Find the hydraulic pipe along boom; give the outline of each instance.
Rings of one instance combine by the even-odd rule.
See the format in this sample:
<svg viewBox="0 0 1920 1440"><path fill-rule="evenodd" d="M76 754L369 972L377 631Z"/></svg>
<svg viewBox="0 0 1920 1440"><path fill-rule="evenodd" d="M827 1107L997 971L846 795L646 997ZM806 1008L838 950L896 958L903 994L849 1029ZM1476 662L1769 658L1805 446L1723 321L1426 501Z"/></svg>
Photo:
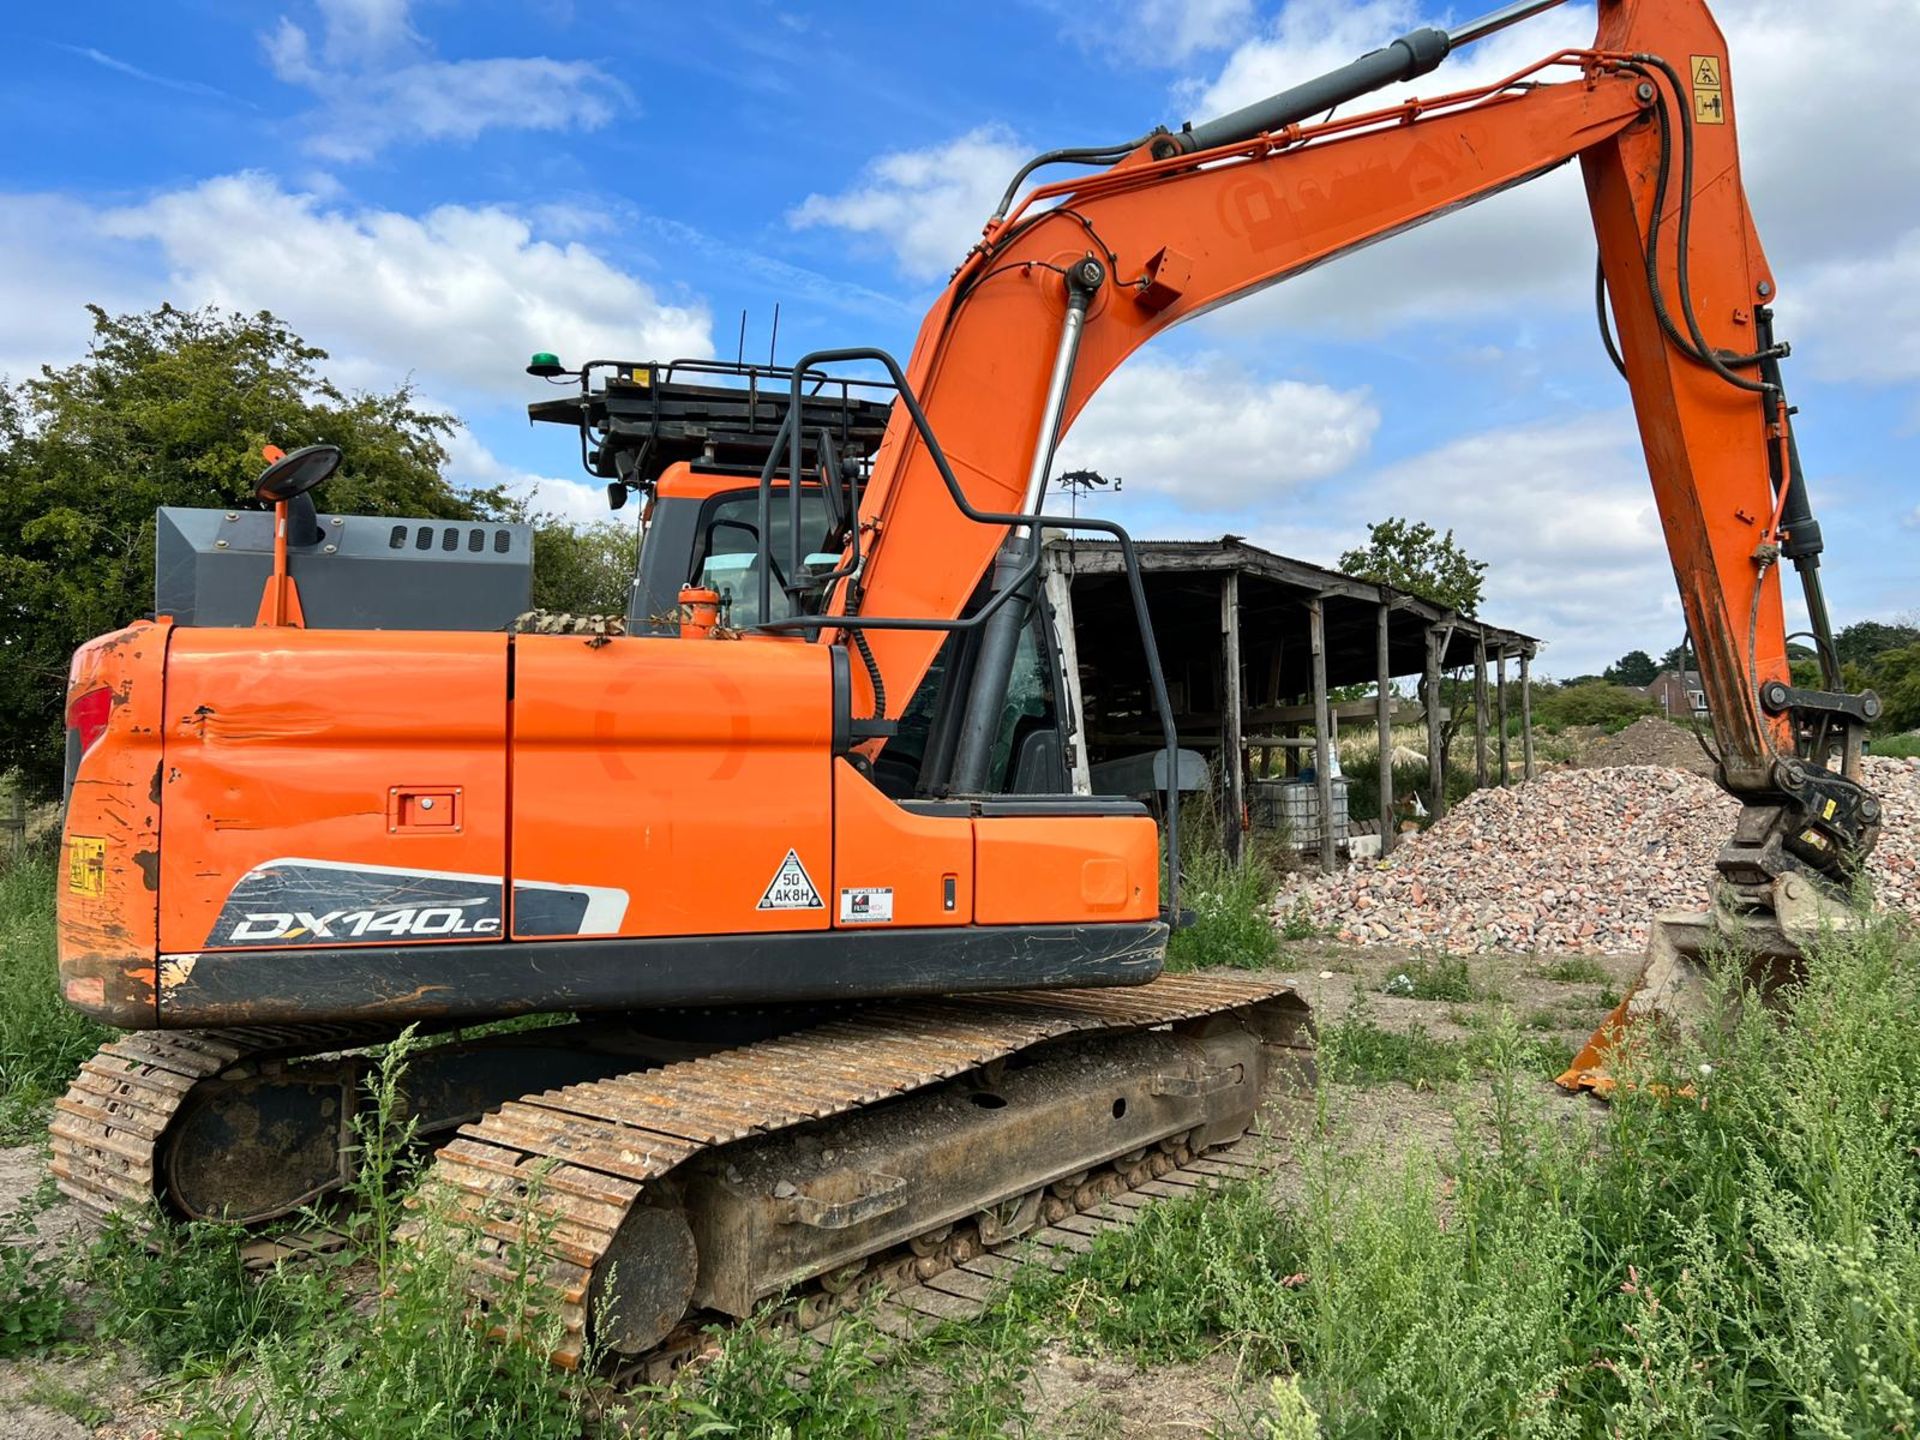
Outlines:
<svg viewBox="0 0 1920 1440"><path fill-rule="evenodd" d="M1387 85L1412 79L1435 70L1451 51L1560 4L1563 0L1518 0L1449 32L1425 26L1341 67L1235 111L1153 141L1156 159L1209 149L1272 133L1322 114Z"/></svg>
<svg viewBox="0 0 1920 1440"><path fill-rule="evenodd" d="M1029 603L1023 594L1011 597L992 618L982 638L956 755L952 788L960 793L983 792L1021 634L1028 620ZM1105 267L1090 257L1073 266L1066 278L1068 301L1021 509L1029 515L1037 514L1042 505L1089 304L1105 278ZM1031 525L1014 526L995 563L995 589L1024 582L1019 578L1028 568L1029 553L1041 540Z"/></svg>

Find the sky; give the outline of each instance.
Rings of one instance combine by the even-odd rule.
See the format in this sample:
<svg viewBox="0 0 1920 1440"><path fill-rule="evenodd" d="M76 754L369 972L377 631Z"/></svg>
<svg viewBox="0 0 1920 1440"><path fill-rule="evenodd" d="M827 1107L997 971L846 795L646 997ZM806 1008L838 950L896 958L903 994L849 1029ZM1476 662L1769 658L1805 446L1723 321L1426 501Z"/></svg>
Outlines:
<svg viewBox="0 0 1920 1440"><path fill-rule="evenodd" d="M780 359L828 345L879 344L904 357L924 314L1019 164L1041 149L1110 142L1219 113L1341 63L1414 27L1471 17L1424 0L1118 0L1097 10L1045 0L991 6L536 0L182 0L100 4L6 6L0 25L0 373L17 378L84 353L90 301L114 309L210 304L274 312L327 351L337 382L379 390L405 382L466 422L452 448L456 484L516 484L542 507L586 520L606 514L567 431L526 423L525 404L553 393L522 370L531 351L630 360L735 354L766 358L776 303ZM1543 638L1542 674L1593 672L1633 647L1661 654L1683 629L1625 390L1601 351L1592 316L1593 239L1576 169L1569 168L1182 326L1132 358L1093 401L1063 444L1057 470L1089 464L1124 483L1098 507L1145 539L1239 536L1324 565L1395 513L1434 523L1490 564L1483 616ZM1800 442L1828 542L1825 573L1836 624L1920 611L1920 97L1909 70L1920 43L1917 0L1721 0L1750 197L1775 274ZM1592 5L1569 4L1458 53L1437 73L1381 96L1442 93L1593 38Z"/></svg>

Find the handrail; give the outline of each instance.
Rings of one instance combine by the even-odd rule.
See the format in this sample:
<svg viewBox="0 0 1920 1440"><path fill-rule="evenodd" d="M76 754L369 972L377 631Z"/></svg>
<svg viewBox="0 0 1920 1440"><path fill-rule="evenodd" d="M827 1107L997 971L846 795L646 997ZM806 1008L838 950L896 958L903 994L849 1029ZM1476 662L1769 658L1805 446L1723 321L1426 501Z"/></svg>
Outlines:
<svg viewBox="0 0 1920 1440"><path fill-rule="evenodd" d="M1043 527L1110 534L1120 546L1161 730L1171 796L1167 805L1167 912L1172 922L1178 921L1179 843L1178 741L1133 538L1121 524L1099 518L980 510L971 503L960 485L904 372L890 352L872 347L849 347L810 352L793 366L793 398L761 472L759 483L757 554L760 572L760 616L768 616L771 610L772 562L771 522L772 484L782 438L789 442L789 499L794 511L789 541L797 568L800 542L798 505L801 446L797 423L801 376L816 365L865 360L882 364L960 515L976 523L1001 527L1030 526L1035 538L1020 569L970 617L874 617L851 614L796 616L781 620L763 619L751 629L768 633L804 632L810 637L829 630L908 629L964 633L977 628L1036 577L1044 550L1037 540ZM856 503L851 541L854 558L843 569L857 569L859 527ZM792 597L793 581L781 586Z"/></svg>

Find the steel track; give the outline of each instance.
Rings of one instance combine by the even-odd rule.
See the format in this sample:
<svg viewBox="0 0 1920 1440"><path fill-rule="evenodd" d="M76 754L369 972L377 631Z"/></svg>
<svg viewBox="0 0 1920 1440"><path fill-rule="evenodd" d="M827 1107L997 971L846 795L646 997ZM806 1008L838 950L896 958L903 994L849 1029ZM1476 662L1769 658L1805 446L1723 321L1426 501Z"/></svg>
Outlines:
<svg viewBox="0 0 1920 1440"><path fill-rule="evenodd" d="M429 1174L429 1188L444 1197L448 1218L475 1237L470 1286L482 1306L533 1275L545 1288L563 1329L552 1358L563 1367L577 1367L590 1352L592 1312L617 1238L631 1214L657 1199L663 1180L687 1160L738 1141L838 1116L948 1080L1029 1047L1070 1035L1119 1034L1214 1016L1237 1015L1288 1035L1301 1028L1306 1008L1285 985L1223 977L1165 976L1142 987L987 995L878 1005L799 1033L636 1074L528 1096L466 1126L440 1152ZM538 1264L528 1264L527 1247L540 1251Z"/></svg>
<svg viewBox="0 0 1920 1440"><path fill-rule="evenodd" d="M166 1131L196 1086L258 1061L352 1049L394 1038L395 1026L316 1024L169 1032L137 1032L105 1045L85 1062L65 1096L55 1102L50 1169L62 1194L101 1214L142 1209L159 1198L158 1151Z"/></svg>

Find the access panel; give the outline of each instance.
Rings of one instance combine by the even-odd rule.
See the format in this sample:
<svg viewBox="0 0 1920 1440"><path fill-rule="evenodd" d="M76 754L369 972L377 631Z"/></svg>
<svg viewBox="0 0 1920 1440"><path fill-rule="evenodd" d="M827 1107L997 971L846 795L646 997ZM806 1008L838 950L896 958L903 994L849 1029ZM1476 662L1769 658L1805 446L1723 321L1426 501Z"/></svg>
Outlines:
<svg viewBox="0 0 1920 1440"><path fill-rule="evenodd" d="M824 929L829 923L832 888L832 705L830 651L824 646L774 639L690 640L663 637L517 636L512 748L513 937L705 935Z"/></svg>

